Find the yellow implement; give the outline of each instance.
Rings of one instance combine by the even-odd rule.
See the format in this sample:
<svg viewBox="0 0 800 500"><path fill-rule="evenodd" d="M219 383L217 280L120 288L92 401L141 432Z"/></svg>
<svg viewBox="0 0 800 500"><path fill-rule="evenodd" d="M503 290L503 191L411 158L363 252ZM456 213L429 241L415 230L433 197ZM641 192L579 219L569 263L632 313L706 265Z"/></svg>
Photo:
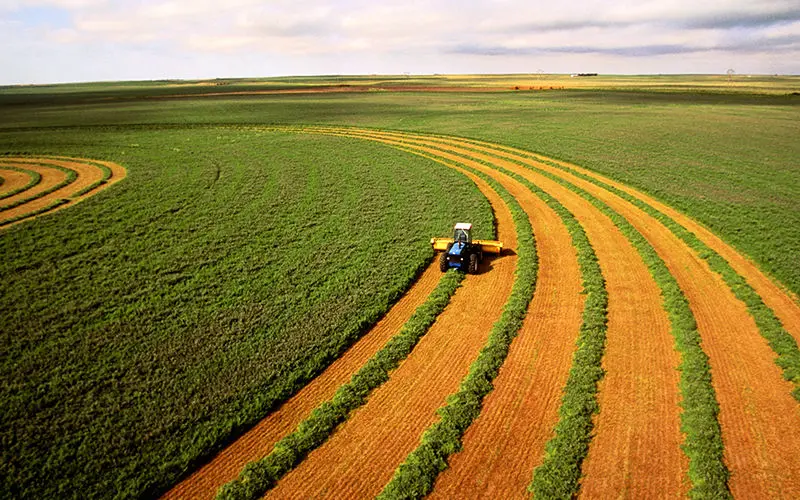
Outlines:
<svg viewBox="0 0 800 500"><path fill-rule="evenodd" d="M494 240L473 240L471 244L480 246L482 252L486 253L499 254L502 252L503 246L502 242ZM453 238L447 238L435 237L430 240L434 251L443 251L447 250L447 246L455 241Z"/></svg>
<svg viewBox="0 0 800 500"><path fill-rule="evenodd" d="M479 267L485 253L501 254L503 246L501 242L490 240L472 240L471 234L472 224L468 223L457 223L454 228L454 238L431 238L432 249L444 251L439 258L440 268L443 273L454 268L474 275L479 272Z"/></svg>

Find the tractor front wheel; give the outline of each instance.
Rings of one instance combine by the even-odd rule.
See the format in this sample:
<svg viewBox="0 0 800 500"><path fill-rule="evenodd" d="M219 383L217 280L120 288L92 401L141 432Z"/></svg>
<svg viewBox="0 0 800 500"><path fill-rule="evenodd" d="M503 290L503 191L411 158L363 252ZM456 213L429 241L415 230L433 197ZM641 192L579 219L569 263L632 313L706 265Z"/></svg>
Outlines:
<svg viewBox="0 0 800 500"><path fill-rule="evenodd" d="M442 254L441 255L439 260L440 268L441 272L446 272L448 269L448 265L447 254L446 252Z"/></svg>
<svg viewBox="0 0 800 500"><path fill-rule="evenodd" d="M478 255L474 253L470 254L469 261L469 273L472 274L477 274L478 270Z"/></svg>

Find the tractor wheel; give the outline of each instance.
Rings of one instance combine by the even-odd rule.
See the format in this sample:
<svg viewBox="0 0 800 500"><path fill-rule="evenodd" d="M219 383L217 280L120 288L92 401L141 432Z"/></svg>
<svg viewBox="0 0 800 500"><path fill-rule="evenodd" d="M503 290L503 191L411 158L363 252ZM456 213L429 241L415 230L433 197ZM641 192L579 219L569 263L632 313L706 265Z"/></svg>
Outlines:
<svg viewBox="0 0 800 500"><path fill-rule="evenodd" d="M441 254L439 261L440 266L440 270L445 273L448 269L447 253L445 252L445 253Z"/></svg>
<svg viewBox="0 0 800 500"><path fill-rule="evenodd" d="M472 274L477 274L478 270L478 255L474 253L470 254L469 261L469 273Z"/></svg>

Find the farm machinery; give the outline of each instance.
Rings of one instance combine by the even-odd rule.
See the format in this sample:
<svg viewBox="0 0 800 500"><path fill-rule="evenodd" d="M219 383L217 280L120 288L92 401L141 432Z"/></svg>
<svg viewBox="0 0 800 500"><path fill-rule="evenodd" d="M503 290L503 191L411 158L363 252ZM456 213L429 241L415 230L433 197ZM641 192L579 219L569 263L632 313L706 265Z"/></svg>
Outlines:
<svg viewBox="0 0 800 500"><path fill-rule="evenodd" d="M456 223L454 229L454 238L431 238L431 244L434 250L444 251L440 257L440 268L442 272L455 268L473 274L477 273L479 264L482 260L484 253L500 254L503 247L502 242L491 240L473 240L471 235L472 223Z"/></svg>

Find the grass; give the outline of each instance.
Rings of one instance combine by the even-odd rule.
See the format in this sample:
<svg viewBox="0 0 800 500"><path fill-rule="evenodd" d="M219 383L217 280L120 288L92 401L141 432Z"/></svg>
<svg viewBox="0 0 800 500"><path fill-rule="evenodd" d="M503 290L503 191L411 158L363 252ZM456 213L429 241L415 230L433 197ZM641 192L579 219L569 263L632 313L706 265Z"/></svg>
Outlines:
<svg viewBox="0 0 800 500"><path fill-rule="evenodd" d="M70 100L50 104L47 89L41 89L41 102L19 105L11 104L9 92L0 92L0 128L79 126L88 134L97 127L151 124L197 125L238 124L335 124L456 135L514 146L590 168L650 194L706 225L796 294L800 294L800 266L795 265L800 249L800 209L794 201L800 197L800 171L794 167L800 154L800 96L704 92L705 83L713 78L669 77L670 92L646 90L646 78L628 78L627 90L572 90L555 92L451 93L402 93L378 92L346 94L238 96L200 99L96 101ZM777 84L800 90L795 78Z"/></svg>
<svg viewBox="0 0 800 500"><path fill-rule="evenodd" d="M229 482L220 489L217 498L242 500L259 498L276 484L279 479L303 460L306 455L326 441L340 423L344 422L351 412L366 403L370 393L389 379L389 375L411 352L449 302L464 277L462 272L454 271L444 274L438 286L405 324L401 330L352 377L350 381L339 388L332 399L321 404L290 434L279 441L268 455L262 459L248 464L236 480Z"/></svg>
<svg viewBox="0 0 800 500"><path fill-rule="evenodd" d="M458 391L448 397L447 404L438 410L439 420L425 431L419 446L409 454L378 497L383 499L406 498L421 498L430 492L439 473L447 467L447 460L450 455L460 450L463 434L480 412L483 399L493 388L493 382L507 356L510 345L522 325L535 289L538 266L538 261L532 229L527 215L512 196L496 181L482 172L465 166L460 166L486 180L501 197L510 209L518 238L516 250L518 257L513 286L500 318L493 326L487 341L461 383Z"/></svg>
<svg viewBox="0 0 800 500"><path fill-rule="evenodd" d="M447 232L462 216L472 219L478 228L491 228L491 208L470 181L437 164L359 141L254 131L163 129L158 127L128 131L35 131L0 134L0 144L11 151L102 158L127 166L127 180L73 207L0 232L3 319L0 328L3 344L2 491L16 498L83 496L155 497L264 416L323 369L379 318L408 286L432 255L427 238Z"/></svg>

